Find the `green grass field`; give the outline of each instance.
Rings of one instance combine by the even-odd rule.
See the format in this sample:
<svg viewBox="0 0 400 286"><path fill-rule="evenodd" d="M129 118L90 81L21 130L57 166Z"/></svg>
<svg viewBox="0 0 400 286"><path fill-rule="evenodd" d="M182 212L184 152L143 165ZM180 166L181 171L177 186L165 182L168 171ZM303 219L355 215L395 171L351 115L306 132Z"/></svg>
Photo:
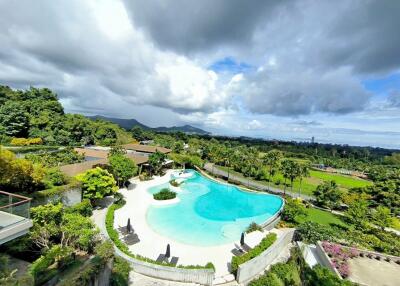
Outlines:
<svg viewBox="0 0 400 286"><path fill-rule="evenodd" d="M311 170L310 173L310 177L315 178L326 181L327 180L334 180L340 187L345 188L363 187L367 186L372 185L372 182L354 177L345 175L330 173L325 172L321 171Z"/></svg>
<svg viewBox="0 0 400 286"><path fill-rule="evenodd" d="M336 224L340 225L345 226L347 225L339 216L327 211L325 211L313 208L308 208L306 209L307 213L307 215L308 216L297 219L297 222L300 223L310 221L321 224L325 225Z"/></svg>
<svg viewBox="0 0 400 286"><path fill-rule="evenodd" d="M307 195L312 196L315 189L319 185L326 181L334 180L339 186L342 190L346 190L350 188L357 187L363 187L374 184L372 182L354 177L339 174L329 173L321 171L315 170L310 170L310 177L304 178L301 185L301 193ZM271 184L272 187L276 187L284 190L284 179L282 174L278 173L273 176ZM293 192L298 193L300 189L300 181L295 179L293 186ZM230 170L230 173L238 176L245 177L240 173ZM218 166L218 168L227 172L228 168L226 167ZM257 181L268 186L268 182L265 180ZM286 190L290 191L289 186ZM289 184L288 180L286 183Z"/></svg>

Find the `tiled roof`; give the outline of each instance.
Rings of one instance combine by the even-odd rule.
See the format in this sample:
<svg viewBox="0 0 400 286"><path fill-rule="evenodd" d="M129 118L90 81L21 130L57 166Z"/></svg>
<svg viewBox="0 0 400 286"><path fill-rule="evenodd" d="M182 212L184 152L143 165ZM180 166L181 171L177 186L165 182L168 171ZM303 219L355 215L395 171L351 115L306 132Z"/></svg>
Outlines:
<svg viewBox="0 0 400 286"><path fill-rule="evenodd" d="M96 164L107 164L108 162L107 156L108 152L107 151L78 148L75 148L76 151L81 154L85 153L85 156L99 158L98 160L84 161L86 162L65 165L60 167L60 170L69 176L75 176L88 170L93 168ZM133 154L127 154L126 156L132 160L137 164L135 165L140 165L148 162L148 158L144 156L140 156Z"/></svg>
<svg viewBox="0 0 400 286"><path fill-rule="evenodd" d="M121 146L124 148L130 150L138 151L139 152L154 153L157 151L158 151L165 154L169 153L173 150L171 150L167 148L156 146L143 145L137 144L126 144Z"/></svg>

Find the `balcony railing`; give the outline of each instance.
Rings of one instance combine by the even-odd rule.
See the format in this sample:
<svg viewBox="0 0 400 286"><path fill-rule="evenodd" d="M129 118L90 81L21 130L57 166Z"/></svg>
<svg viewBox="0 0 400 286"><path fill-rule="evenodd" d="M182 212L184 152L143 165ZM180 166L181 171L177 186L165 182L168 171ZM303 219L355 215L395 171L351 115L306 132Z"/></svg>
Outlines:
<svg viewBox="0 0 400 286"><path fill-rule="evenodd" d="M25 220L29 220L30 216L30 205L31 199L23 196L2 191L0 191L0 231L5 228L9 227L13 225L21 222Z"/></svg>

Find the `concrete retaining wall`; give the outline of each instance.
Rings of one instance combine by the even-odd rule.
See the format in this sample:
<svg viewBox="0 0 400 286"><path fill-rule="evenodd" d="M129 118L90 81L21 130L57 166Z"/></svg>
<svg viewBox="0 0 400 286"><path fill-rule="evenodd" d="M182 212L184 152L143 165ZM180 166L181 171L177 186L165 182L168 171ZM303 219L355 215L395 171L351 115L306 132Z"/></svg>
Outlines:
<svg viewBox="0 0 400 286"><path fill-rule="evenodd" d="M236 279L238 283L246 284L255 278L266 269L288 244L292 242L295 230L293 229L283 234L275 243L263 252L258 256L250 260L243 264L239 265Z"/></svg>
<svg viewBox="0 0 400 286"><path fill-rule="evenodd" d="M180 282L197 283L203 285L208 285L212 286L215 272L211 269L187 269L165 266L148 263L131 257L122 252L117 248L115 248L116 253L120 256L126 260L131 263L134 271L141 274L152 277L162 279Z"/></svg>
<svg viewBox="0 0 400 286"><path fill-rule="evenodd" d="M334 273L341 279L343 278L341 276L337 269L333 266L330 259L323 248L321 242L317 242L316 247L317 254L323 266L327 267L329 269Z"/></svg>

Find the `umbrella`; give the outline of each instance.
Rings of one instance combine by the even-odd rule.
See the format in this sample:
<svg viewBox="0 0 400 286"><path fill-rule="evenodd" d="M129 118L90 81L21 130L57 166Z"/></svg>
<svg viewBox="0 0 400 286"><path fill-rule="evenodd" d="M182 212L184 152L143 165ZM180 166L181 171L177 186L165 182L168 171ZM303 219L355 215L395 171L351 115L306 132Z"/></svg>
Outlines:
<svg viewBox="0 0 400 286"><path fill-rule="evenodd" d="M171 254L170 253L170 244L167 244L166 252L165 257L169 258Z"/></svg>
<svg viewBox="0 0 400 286"><path fill-rule="evenodd" d="M244 238L244 233L242 232L240 240L240 244L242 247L245 243Z"/></svg>
<svg viewBox="0 0 400 286"><path fill-rule="evenodd" d="M132 229L131 225L130 218L128 218L127 227L127 232L130 233Z"/></svg>

